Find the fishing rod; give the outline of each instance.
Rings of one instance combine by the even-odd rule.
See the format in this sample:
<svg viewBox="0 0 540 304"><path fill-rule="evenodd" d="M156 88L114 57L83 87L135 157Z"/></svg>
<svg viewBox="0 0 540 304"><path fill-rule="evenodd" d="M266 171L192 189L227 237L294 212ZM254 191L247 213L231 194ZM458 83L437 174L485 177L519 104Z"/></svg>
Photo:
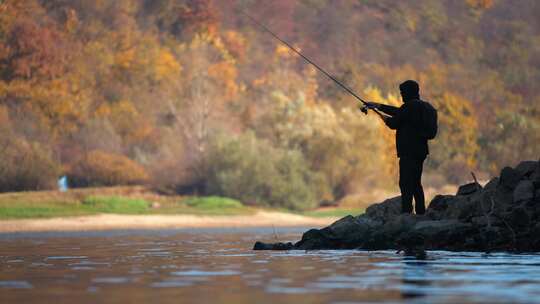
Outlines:
<svg viewBox="0 0 540 304"><path fill-rule="evenodd" d="M276 34L263 24L258 21L250 15L245 12L245 11L238 9L239 12L249 18L252 22L271 35L276 39L286 46L291 50L301 57L307 62L312 65L316 68L322 73L337 84L343 89L357 99L357 101L362 103L364 105L360 110L365 114L367 114L367 110L371 109L381 117L383 118L386 117L374 108L370 108L368 103L349 88L327 72L321 67L300 52L286 41L282 39Z"/></svg>

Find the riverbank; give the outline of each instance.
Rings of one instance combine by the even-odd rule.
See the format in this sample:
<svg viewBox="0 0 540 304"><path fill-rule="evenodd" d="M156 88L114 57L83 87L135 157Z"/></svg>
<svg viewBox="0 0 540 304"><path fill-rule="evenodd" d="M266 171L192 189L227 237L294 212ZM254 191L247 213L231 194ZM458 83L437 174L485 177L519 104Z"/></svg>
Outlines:
<svg viewBox="0 0 540 304"><path fill-rule="evenodd" d="M288 213L313 217L341 217L348 214L360 214L366 209L362 207L330 208L321 208L313 210L295 211L242 204L244 203L230 198L211 196L184 196L162 195L152 191L142 186L131 186L129 187L112 187L73 189L66 192L50 191L18 192L0 194L0 220L27 219L37 219L79 216L77 217L105 214L138 215L186 215L209 216L226 216L253 215L259 212L271 212Z"/></svg>
<svg viewBox="0 0 540 304"><path fill-rule="evenodd" d="M339 217L311 217L288 213L261 211L257 211L253 214L245 215L211 216L191 215L134 215L104 214L85 216L80 216L34 219L26 219L4 220L0 221L0 233L50 231L78 231L124 229L149 229L194 228L214 228L227 227L231 228L242 227L290 227L299 226L322 227L335 221Z"/></svg>
<svg viewBox="0 0 540 304"><path fill-rule="evenodd" d="M323 208L298 212L286 210L248 206L230 198L218 197L161 195L142 186L126 186L124 187L108 187L77 189L71 189L66 192L50 191L17 192L0 194L0 233L48 231L74 231L120 229L140 229L241 227L275 227L297 226L320 227L327 225L347 214L359 215L365 208Z"/></svg>

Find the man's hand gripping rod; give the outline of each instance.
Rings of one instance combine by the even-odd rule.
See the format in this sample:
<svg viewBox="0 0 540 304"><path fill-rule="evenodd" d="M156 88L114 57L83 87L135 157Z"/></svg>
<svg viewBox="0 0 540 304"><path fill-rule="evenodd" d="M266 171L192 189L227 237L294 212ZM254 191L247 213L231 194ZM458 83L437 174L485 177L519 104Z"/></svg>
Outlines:
<svg viewBox="0 0 540 304"><path fill-rule="evenodd" d="M350 94L358 100L356 101L364 105L360 110L365 114L367 114L367 110L370 109L372 110L382 118L384 119L386 117L376 109L370 106L369 103L364 100L360 97L353 91L334 77L328 73L326 71L304 55L287 42L282 39L265 26L250 15L243 11L239 9L237 10L244 15L261 28L283 44L285 45L291 50L303 58L307 62L312 65L329 78Z"/></svg>

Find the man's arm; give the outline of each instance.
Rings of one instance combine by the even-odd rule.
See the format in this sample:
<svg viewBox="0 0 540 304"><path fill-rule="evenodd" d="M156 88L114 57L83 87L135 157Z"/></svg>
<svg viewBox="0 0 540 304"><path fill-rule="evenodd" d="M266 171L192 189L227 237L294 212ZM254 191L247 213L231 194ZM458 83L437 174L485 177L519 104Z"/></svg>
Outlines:
<svg viewBox="0 0 540 304"><path fill-rule="evenodd" d="M410 120L410 107L406 104L404 104L401 108L397 108L396 114L393 116L389 117L384 120L385 123L389 128L394 130L399 128L405 121Z"/></svg>
<svg viewBox="0 0 540 304"><path fill-rule="evenodd" d="M401 110L405 107L400 108L388 105L386 105L374 102L368 102L367 105L368 108L380 110L382 112L390 116L388 116L378 113L380 117L389 128L395 130L400 126L402 120L403 110Z"/></svg>
<svg viewBox="0 0 540 304"><path fill-rule="evenodd" d="M394 106L382 104L379 104L378 109L386 114L387 114L393 117L394 116L398 115L399 111L399 108Z"/></svg>
<svg viewBox="0 0 540 304"><path fill-rule="evenodd" d="M400 113L397 113L396 115L385 118L384 121L385 123L390 129L395 130L400 126L402 120L401 117Z"/></svg>
<svg viewBox="0 0 540 304"><path fill-rule="evenodd" d="M371 108L377 109L388 115L393 116L397 115L398 111L399 113L399 108L397 107L392 106L374 102L368 102L367 105L370 109Z"/></svg>

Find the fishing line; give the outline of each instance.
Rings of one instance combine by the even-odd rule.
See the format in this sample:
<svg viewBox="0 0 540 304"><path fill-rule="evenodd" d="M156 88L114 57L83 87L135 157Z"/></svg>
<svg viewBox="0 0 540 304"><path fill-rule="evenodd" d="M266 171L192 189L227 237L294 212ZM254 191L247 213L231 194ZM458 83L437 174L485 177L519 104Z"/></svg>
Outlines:
<svg viewBox="0 0 540 304"><path fill-rule="evenodd" d="M302 58L307 62L312 65L316 68L322 73L333 81L337 84L343 89L357 99L360 102L365 106L360 110L367 115L367 109L368 103L349 88L338 80L333 76L327 72L325 70L303 54L286 41L281 38L267 27L263 24L258 21L253 17L241 9L237 9L237 11L244 15L260 28L271 35L277 40L279 41ZM372 110L380 116L385 118L385 116L375 109L372 108Z"/></svg>

